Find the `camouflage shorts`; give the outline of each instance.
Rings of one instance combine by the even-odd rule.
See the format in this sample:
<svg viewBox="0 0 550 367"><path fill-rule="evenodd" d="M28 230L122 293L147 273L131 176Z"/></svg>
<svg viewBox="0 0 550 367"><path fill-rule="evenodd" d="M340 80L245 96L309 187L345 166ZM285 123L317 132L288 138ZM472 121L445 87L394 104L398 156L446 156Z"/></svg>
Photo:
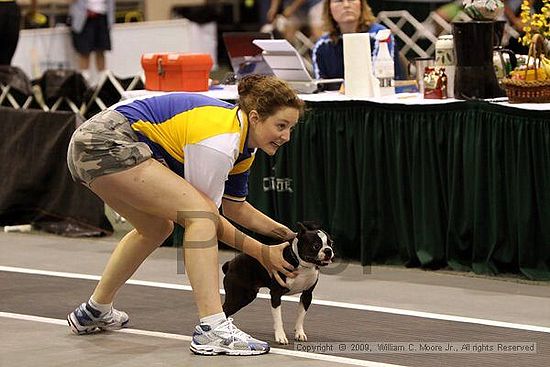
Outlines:
<svg viewBox="0 0 550 367"><path fill-rule="evenodd" d="M139 164L153 156L149 147L144 143L139 141L128 120L121 114L112 110L105 110L88 120L75 130L69 144L67 158L68 167L74 180L89 186L92 180L100 176L125 170Z"/></svg>

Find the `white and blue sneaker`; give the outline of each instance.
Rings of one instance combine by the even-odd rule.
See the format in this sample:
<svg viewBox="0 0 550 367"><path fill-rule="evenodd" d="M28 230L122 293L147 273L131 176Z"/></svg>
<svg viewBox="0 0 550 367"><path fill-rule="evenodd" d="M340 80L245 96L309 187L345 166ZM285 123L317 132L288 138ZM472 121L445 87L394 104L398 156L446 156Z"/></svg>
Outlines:
<svg viewBox="0 0 550 367"><path fill-rule="evenodd" d="M87 334L105 330L116 330L125 327L129 320L128 316L125 312L119 311L113 308L108 312L103 314L98 310L94 308L87 303L83 303L67 316L67 320L72 332L78 335Z"/></svg>
<svg viewBox="0 0 550 367"><path fill-rule="evenodd" d="M203 355L216 355L220 354L245 356L248 355L259 355L269 352L270 348L268 343L253 338L249 335L243 332L233 325L232 317L212 329L208 324L201 324L195 327L191 344L190 349L193 353Z"/></svg>

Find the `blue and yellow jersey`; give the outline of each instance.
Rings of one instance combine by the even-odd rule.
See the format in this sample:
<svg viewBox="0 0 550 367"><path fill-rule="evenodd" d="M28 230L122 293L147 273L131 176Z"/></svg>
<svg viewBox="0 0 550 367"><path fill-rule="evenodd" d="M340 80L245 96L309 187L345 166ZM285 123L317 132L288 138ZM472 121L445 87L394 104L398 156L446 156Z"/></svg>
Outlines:
<svg viewBox="0 0 550 367"><path fill-rule="evenodd" d="M237 106L210 97L188 93L171 93L157 96L140 98L114 105L113 109L122 114L128 119L139 140L147 144L153 152L153 156L179 175L189 180L208 182L214 180L214 186L225 185L213 188L229 200L244 201L248 193L248 181L249 171L254 158L255 150L247 147L248 120L244 113L240 112ZM221 199L216 193L209 193L213 189L200 187L202 182L191 182L196 188L204 190L219 206Z"/></svg>

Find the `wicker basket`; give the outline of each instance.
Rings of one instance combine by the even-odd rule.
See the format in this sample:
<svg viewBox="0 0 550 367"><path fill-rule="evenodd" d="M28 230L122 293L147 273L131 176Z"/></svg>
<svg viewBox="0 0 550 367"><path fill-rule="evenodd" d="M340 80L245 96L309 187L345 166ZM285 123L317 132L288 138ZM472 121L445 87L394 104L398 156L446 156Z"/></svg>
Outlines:
<svg viewBox="0 0 550 367"><path fill-rule="evenodd" d="M505 87L509 103L550 103L550 81L546 80L542 81L527 81L519 80L505 79L501 82Z"/></svg>
<svg viewBox="0 0 550 367"><path fill-rule="evenodd" d="M535 81L529 81L506 78L502 80L502 85L504 86L510 103L550 103L550 80L548 75L546 80L538 80L539 73L537 71L541 66L541 57L543 53L543 37L537 34L533 38L529 50L527 64L529 64L530 57L534 59L533 65L535 69ZM527 68L525 71L525 75L527 75Z"/></svg>

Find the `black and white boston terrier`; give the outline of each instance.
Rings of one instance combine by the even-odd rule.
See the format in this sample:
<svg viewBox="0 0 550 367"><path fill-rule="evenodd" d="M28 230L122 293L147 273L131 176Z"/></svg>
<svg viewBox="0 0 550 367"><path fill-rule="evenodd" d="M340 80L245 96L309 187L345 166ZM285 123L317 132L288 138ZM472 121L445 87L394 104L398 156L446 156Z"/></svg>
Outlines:
<svg viewBox="0 0 550 367"><path fill-rule="evenodd" d="M308 341L303 326L305 314L311 303L313 290L317 283L319 275L319 267L330 264L334 256L332 248L332 241L329 235L315 225L310 223L306 224L298 223L299 233L290 246L286 247L283 252L284 259L294 266L297 274L296 278L288 278L280 273L282 278L287 284L283 288L275 279L271 278L266 269L254 258L245 254L240 254L230 261L224 263L222 268L224 275L225 301L223 305L223 310L227 316L232 315L255 299L260 288L265 287L270 289L272 312L274 322L275 340L281 344L289 344L284 330L281 313L281 296L301 293L298 314L295 325L295 339L299 341Z"/></svg>

